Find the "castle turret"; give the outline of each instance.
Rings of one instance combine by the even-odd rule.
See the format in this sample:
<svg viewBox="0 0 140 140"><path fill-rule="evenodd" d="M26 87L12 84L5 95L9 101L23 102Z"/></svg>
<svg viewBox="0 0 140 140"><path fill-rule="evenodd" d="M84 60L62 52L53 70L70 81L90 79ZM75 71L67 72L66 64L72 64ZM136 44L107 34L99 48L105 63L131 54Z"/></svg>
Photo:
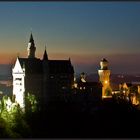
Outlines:
<svg viewBox="0 0 140 140"><path fill-rule="evenodd" d="M25 90L25 66L23 66L23 69L20 63L19 58L17 58L16 62L12 70L13 80L13 96L15 96L15 102L19 104L22 109L24 109L25 105L24 97L25 95L24 96L25 92L24 94Z"/></svg>
<svg viewBox="0 0 140 140"><path fill-rule="evenodd" d="M43 60L48 60L48 56L46 50L46 45L45 47L45 52L44 50Z"/></svg>
<svg viewBox="0 0 140 140"><path fill-rule="evenodd" d="M99 80L102 84L103 88L102 89L102 98L109 97L111 96L111 92L110 81L110 70L108 70L108 62L105 58L101 60L100 63L100 69L98 71L99 76Z"/></svg>
<svg viewBox="0 0 140 140"><path fill-rule="evenodd" d="M28 58L35 58L35 53L36 49L33 37L32 33L31 32L30 38L27 49L28 54Z"/></svg>
<svg viewBox="0 0 140 140"><path fill-rule="evenodd" d="M43 62L43 101L45 105L43 106L47 106L47 105L49 101L49 96L48 92L49 94L48 88L49 90L49 66L48 55L46 49L46 45L45 48L43 56L43 60L42 58ZM44 107L43 109L45 109Z"/></svg>

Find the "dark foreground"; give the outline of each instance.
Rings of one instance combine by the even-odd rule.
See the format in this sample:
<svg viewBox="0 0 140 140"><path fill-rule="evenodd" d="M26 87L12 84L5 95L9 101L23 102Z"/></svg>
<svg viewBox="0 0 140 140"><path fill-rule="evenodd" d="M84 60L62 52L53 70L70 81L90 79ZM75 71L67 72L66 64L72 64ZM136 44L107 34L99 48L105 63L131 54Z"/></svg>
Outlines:
<svg viewBox="0 0 140 140"><path fill-rule="evenodd" d="M113 100L109 100L96 103L92 102L58 102L53 103L49 104L45 113L34 114L33 116L29 118L29 124L31 127L32 132L32 136L30 137L37 138L136 138L140 137L139 135L140 117L140 112L131 106L130 104L123 101L119 101L119 104L116 100L112 99Z"/></svg>

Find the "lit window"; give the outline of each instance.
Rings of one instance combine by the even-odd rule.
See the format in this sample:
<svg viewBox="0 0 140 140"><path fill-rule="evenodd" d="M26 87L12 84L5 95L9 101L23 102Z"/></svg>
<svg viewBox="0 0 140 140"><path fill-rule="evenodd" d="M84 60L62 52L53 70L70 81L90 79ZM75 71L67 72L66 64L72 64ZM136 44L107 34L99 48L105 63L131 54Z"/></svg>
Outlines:
<svg viewBox="0 0 140 140"><path fill-rule="evenodd" d="M50 76L51 79L55 78L53 77L55 76Z"/></svg>
<svg viewBox="0 0 140 140"><path fill-rule="evenodd" d="M77 83L74 83L74 87L77 88Z"/></svg>
<svg viewBox="0 0 140 140"><path fill-rule="evenodd" d="M66 89L65 85L64 87L63 85L62 89Z"/></svg>

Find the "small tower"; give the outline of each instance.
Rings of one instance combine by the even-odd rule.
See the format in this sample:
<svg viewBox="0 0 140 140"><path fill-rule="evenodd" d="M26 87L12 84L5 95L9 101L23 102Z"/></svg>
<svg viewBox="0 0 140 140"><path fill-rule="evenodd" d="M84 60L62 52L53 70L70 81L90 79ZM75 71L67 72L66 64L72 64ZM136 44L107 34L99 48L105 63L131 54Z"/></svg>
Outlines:
<svg viewBox="0 0 140 140"><path fill-rule="evenodd" d="M33 37L32 33L31 32L30 38L27 49L28 54L28 58L35 58L35 53L36 49Z"/></svg>
<svg viewBox="0 0 140 140"><path fill-rule="evenodd" d="M46 45L45 47L45 52L44 50L43 60L48 60L48 56L46 50Z"/></svg>
<svg viewBox="0 0 140 140"><path fill-rule="evenodd" d="M105 58L101 60L100 63L100 69L98 71L99 76L99 80L102 84L103 88L102 89L102 98L111 97L112 93L111 95L110 79L110 70L108 70L108 62Z"/></svg>

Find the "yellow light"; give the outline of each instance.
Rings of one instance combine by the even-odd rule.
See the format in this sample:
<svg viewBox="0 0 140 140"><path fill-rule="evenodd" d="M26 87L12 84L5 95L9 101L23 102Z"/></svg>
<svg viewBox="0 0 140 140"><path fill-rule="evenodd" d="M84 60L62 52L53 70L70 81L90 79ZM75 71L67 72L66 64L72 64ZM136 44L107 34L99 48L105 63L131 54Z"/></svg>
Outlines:
<svg viewBox="0 0 140 140"><path fill-rule="evenodd" d="M109 82L106 80L105 83L106 84Z"/></svg>
<svg viewBox="0 0 140 140"><path fill-rule="evenodd" d="M74 83L74 88L77 88L77 83Z"/></svg>
<svg viewBox="0 0 140 140"><path fill-rule="evenodd" d="M112 96L102 96L102 98L112 98Z"/></svg>
<svg viewBox="0 0 140 140"><path fill-rule="evenodd" d="M81 80L84 84L86 81L86 80L82 78L81 79Z"/></svg>
<svg viewBox="0 0 140 140"><path fill-rule="evenodd" d="M125 93L125 90L123 90L123 93Z"/></svg>

